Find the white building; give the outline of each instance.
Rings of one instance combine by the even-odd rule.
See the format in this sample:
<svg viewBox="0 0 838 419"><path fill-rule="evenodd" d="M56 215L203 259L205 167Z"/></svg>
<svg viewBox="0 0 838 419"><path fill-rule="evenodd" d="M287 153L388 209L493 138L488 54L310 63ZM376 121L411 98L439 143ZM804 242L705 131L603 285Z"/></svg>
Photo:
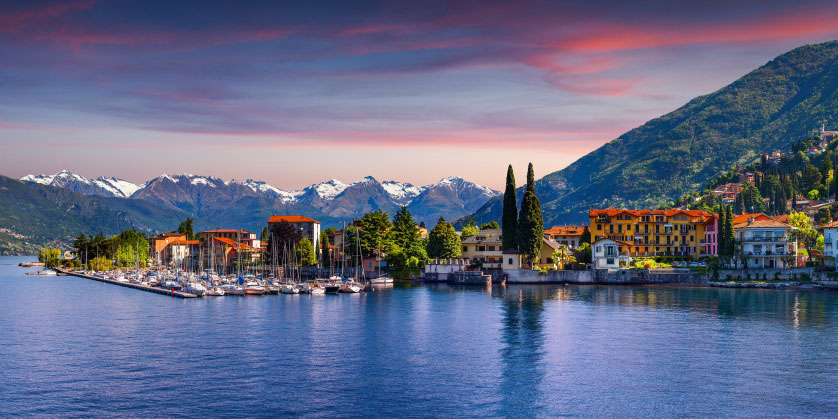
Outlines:
<svg viewBox="0 0 838 419"><path fill-rule="evenodd" d="M766 269L796 267L797 244L791 237L792 227L787 224L773 220L750 218L745 222L734 225L734 229L738 250L744 257L747 268L768 268ZM737 256L736 265L742 265Z"/></svg>
<svg viewBox="0 0 838 419"><path fill-rule="evenodd" d="M600 239L593 244L592 249L593 262L596 269L619 269L620 265L619 245L616 241L609 239Z"/></svg>
<svg viewBox="0 0 838 419"><path fill-rule="evenodd" d="M838 254L838 221L834 221L823 226L824 246L824 250L823 254L824 258L824 263L828 266L834 266L838 271L838 263L836 263Z"/></svg>

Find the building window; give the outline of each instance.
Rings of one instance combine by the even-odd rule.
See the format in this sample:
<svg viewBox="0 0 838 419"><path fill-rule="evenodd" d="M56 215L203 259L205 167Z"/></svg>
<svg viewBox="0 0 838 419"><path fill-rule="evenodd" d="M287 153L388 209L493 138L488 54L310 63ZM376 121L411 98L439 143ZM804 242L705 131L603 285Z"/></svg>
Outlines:
<svg viewBox="0 0 838 419"><path fill-rule="evenodd" d="M511 258L509 258L508 263L510 265L514 264L513 263L513 259Z"/></svg>

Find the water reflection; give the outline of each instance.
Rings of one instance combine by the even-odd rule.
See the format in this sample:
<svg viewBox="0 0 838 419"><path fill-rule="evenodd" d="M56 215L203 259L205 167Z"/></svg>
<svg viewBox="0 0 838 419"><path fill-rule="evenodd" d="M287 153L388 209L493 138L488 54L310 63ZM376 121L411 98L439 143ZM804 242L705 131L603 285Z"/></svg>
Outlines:
<svg viewBox="0 0 838 419"><path fill-rule="evenodd" d="M516 305L520 315L530 309L540 312L544 303L552 300L578 302L597 305L638 307L695 312L715 315L725 318L754 318L779 321L794 327L802 327L827 324L838 319L838 300L834 291L808 291L677 287L653 286L539 285L517 285L481 287L432 284L430 288L437 292L455 293L459 292L486 293L503 301L505 310L509 311L511 305Z"/></svg>
<svg viewBox="0 0 838 419"><path fill-rule="evenodd" d="M546 300L556 298L552 287L516 287L510 288L496 287L491 290L492 296L502 299L503 320L502 325L502 345L499 350L501 361L501 371L500 392L502 399L497 413L501 416L532 416L539 408L538 400L541 395L539 388L545 375L543 358L545 353L544 344L544 322L542 317Z"/></svg>

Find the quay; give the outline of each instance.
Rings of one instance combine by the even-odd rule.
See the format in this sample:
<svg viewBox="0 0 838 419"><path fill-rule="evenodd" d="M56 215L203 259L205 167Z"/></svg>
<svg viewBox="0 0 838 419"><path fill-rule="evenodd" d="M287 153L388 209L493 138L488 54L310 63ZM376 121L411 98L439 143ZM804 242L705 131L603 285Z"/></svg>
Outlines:
<svg viewBox="0 0 838 419"><path fill-rule="evenodd" d="M56 271L64 274L97 281L131 288L164 295L181 298L196 298L196 295L184 292L169 290L155 287L151 287L135 284L100 278L89 275L81 274L76 272L59 269L56 268Z"/></svg>

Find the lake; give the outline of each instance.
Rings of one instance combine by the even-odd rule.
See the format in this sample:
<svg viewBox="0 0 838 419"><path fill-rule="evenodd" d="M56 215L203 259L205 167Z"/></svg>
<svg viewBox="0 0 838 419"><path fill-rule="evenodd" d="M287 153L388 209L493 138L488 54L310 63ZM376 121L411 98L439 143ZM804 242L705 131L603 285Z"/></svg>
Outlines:
<svg viewBox="0 0 838 419"><path fill-rule="evenodd" d="M610 286L551 286L463 287L399 284L391 289L355 295L224 297L183 300L79 278L26 276L17 263L31 258L1 257L0 262L0 320L0 416L21 415L159 417L163 416L218 417L300 415L330 417L385 416L389 417L490 416L541 417L570 416L834 416L838 410L838 292Z"/></svg>

